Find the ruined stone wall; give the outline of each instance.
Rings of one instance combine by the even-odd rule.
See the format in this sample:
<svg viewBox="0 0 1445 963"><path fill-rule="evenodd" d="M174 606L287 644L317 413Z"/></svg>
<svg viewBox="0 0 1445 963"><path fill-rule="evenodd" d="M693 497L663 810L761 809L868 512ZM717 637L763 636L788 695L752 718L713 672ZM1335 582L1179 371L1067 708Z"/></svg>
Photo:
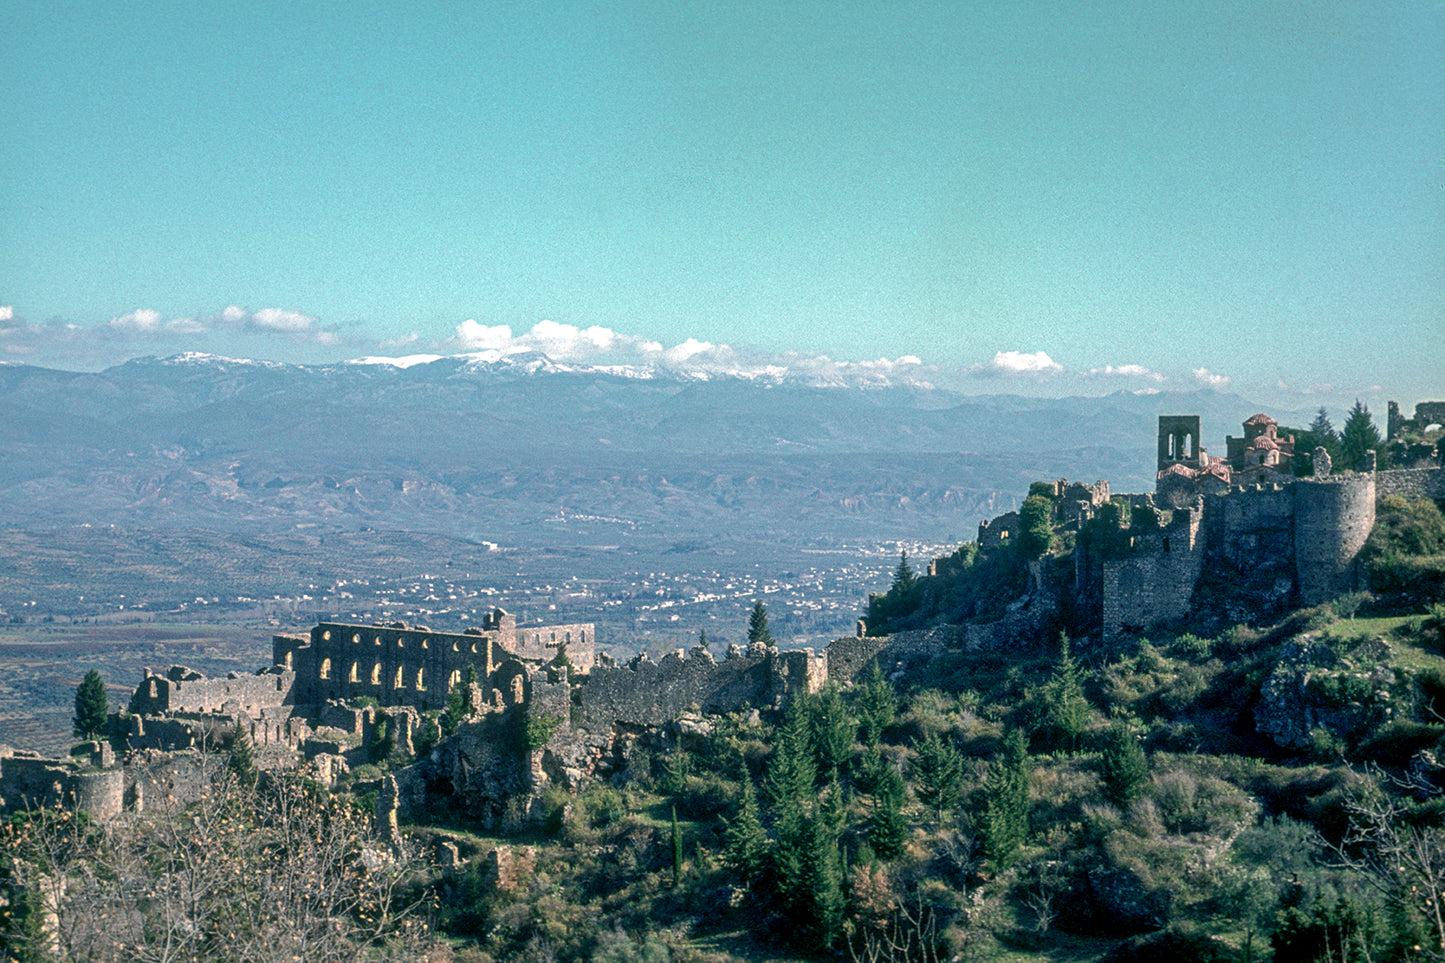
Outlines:
<svg viewBox="0 0 1445 963"><path fill-rule="evenodd" d="M513 618L492 622L500 627L487 633L473 630L460 634L431 632L423 627L373 626L322 623L313 628L308 641L300 645L294 637L278 636L272 640L278 662L296 673L296 702L315 705L334 699L349 700L370 696L384 706L408 705L422 711L444 708L450 686L460 683L470 665L481 679L488 679L509 656L539 662L554 659L557 645L566 640L570 659L581 672L592 666L596 631L591 623L512 630Z"/></svg>
<svg viewBox="0 0 1445 963"><path fill-rule="evenodd" d="M264 668L251 675L243 675L233 672L224 678L212 679L199 672L177 665L172 667L163 675L155 675L149 669L133 696L130 705L130 712L151 715L178 712L213 712L235 707L253 717L259 718L266 709L288 705L293 702L295 672L274 666Z"/></svg>
<svg viewBox="0 0 1445 963"><path fill-rule="evenodd" d="M768 707L796 689L820 685L827 675L825 657L808 649L788 652L746 653L734 646L721 663L698 647L685 654L672 653L656 663L641 656L622 666L596 665L581 693L582 726L599 729L620 724L636 726L665 724L693 706L706 712L730 712L746 706Z"/></svg>
<svg viewBox="0 0 1445 963"><path fill-rule="evenodd" d="M1019 517L1017 512L1011 511L991 520L980 522L977 541L981 550L986 550L1004 543L1012 539L1017 539L1019 530Z"/></svg>
<svg viewBox="0 0 1445 963"><path fill-rule="evenodd" d="M502 645L521 659L539 662L550 662L555 659L559 647L565 643L569 660L577 671L588 674L594 665L594 641L595 629L592 623L573 624L539 627L525 627L516 630L514 641L503 640Z"/></svg>
<svg viewBox="0 0 1445 963"><path fill-rule="evenodd" d="M1429 497L1438 501L1445 501L1445 467L1422 468L1379 471L1375 473L1376 483L1376 499L1382 499L1389 495L1399 495L1409 498Z"/></svg>
<svg viewBox="0 0 1445 963"><path fill-rule="evenodd" d="M1356 587L1357 575L1356 556L1368 537L1375 521L1376 474L1371 472L1298 480L1293 487L1295 510L1294 550L1300 602L1305 605L1319 604Z"/></svg>
<svg viewBox="0 0 1445 963"><path fill-rule="evenodd" d="M831 642L826 651L826 665L828 679L843 684L849 682L866 669L867 665L901 632L894 636L876 637L844 637Z"/></svg>
<svg viewBox="0 0 1445 963"><path fill-rule="evenodd" d="M46 758L36 754L21 752L0 759L0 811L12 812L38 808L64 807L70 809L83 809L99 820L109 819L120 812L122 807L124 780L120 767L98 770L85 768L74 760Z"/></svg>

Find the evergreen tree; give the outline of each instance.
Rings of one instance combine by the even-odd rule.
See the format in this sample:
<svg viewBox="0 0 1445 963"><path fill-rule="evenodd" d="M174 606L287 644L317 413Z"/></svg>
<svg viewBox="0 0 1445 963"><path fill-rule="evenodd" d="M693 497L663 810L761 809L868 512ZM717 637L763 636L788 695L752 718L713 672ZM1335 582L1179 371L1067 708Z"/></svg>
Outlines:
<svg viewBox="0 0 1445 963"><path fill-rule="evenodd" d="M89 670L77 688L74 702L75 714L73 721L73 735L86 739L93 739L106 732L109 710L102 674L96 670Z"/></svg>
<svg viewBox="0 0 1445 963"><path fill-rule="evenodd" d="M984 853L997 869L1003 869L1012 864L1027 837L1029 801L1027 743L1021 730L1014 728L1005 737L1001 757L994 765L985 783L985 810L980 821Z"/></svg>
<svg viewBox="0 0 1445 963"><path fill-rule="evenodd" d="M905 796L905 785L899 772L891 766L885 766L879 777L873 795L873 810L867 823L868 837L872 848L879 857L885 859L894 859L902 855L904 844L908 839L909 828L901 813Z"/></svg>
<svg viewBox="0 0 1445 963"><path fill-rule="evenodd" d="M921 802L935 811L941 825L946 812L952 809L960 797L963 772L963 757L951 740L946 740L931 730L916 747L914 765L915 790Z"/></svg>
<svg viewBox="0 0 1445 963"><path fill-rule="evenodd" d="M836 779L837 775L851 754L857 729L857 723L850 714L836 684L830 681L816 698L811 699L811 734L815 752L818 774L821 780Z"/></svg>
<svg viewBox="0 0 1445 963"><path fill-rule="evenodd" d="M900 555L900 560L896 569L890 590L890 594L896 594L900 597L905 597L913 591L917 584L917 577L909 563L906 550L901 550Z"/></svg>
<svg viewBox="0 0 1445 963"><path fill-rule="evenodd" d="M862 740L866 746L877 746L883 730L893 722L897 711L897 698L892 686L883 676L876 661L862 682L857 699L857 704Z"/></svg>
<svg viewBox="0 0 1445 963"><path fill-rule="evenodd" d="M557 651L552 664L562 679L569 680L573 667L572 663L567 652L567 644L565 638L558 645Z"/></svg>
<svg viewBox="0 0 1445 963"><path fill-rule="evenodd" d="M682 837L676 811L676 807L674 803L671 809L671 843L673 870L673 886L679 885L681 879L683 864L683 848Z"/></svg>
<svg viewBox="0 0 1445 963"><path fill-rule="evenodd" d="M1019 544L1021 550L1027 558L1036 558L1046 553L1052 544L1053 533L1052 524L1053 501L1041 495L1031 495L1025 499L1019 513Z"/></svg>
<svg viewBox="0 0 1445 963"><path fill-rule="evenodd" d="M846 901L843 889L843 871L835 833L831 832L822 814L808 820L807 835L808 854L806 880L808 890L804 893L807 924L804 928L804 945L814 950L831 948L841 935Z"/></svg>
<svg viewBox="0 0 1445 963"><path fill-rule="evenodd" d="M1067 634L1060 632L1060 659L1053 676L1044 691L1047 708L1047 721L1058 743L1065 746L1071 751L1077 749L1077 742L1087 723L1090 708L1083 691L1078 669L1071 655L1071 646Z"/></svg>
<svg viewBox="0 0 1445 963"><path fill-rule="evenodd" d="M741 767L741 796L737 813L729 820L725 820L723 862L747 885L751 886L761 878L767 866L769 842L762 823L757 795L745 763Z"/></svg>
<svg viewBox="0 0 1445 963"><path fill-rule="evenodd" d="M1350 411L1342 428L1340 445L1342 458L1347 468L1360 471L1366 451L1373 450L1383 456L1381 438L1368 409L1358 398ZM1382 463L1376 467L1384 467Z"/></svg>
<svg viewBox="0 0 1445 963"><path fill-rule="evenodd" d="M699 631L698 647L705 651L708 650L709 644L705 629Z"/></svg>
<svg viewBox="0 0 1445 963"><path fill-rule="evenodd" d="M1113 802L1122 807L1127 807L1142 791L1149 772L1148 762L1135 734L1129 727L1117 723L1112 729L1101 758L1101 776L1106 796Z"/></svg>
<svg viewBox="0 0 1445 963"><path fill-rule="evenodd" d="M777 735L773 756L770 761L765 784L768 798L780 818L785 812L800 811L807 808L813 798L817 771L815 754L811 737L811 711L806 694L801 693L790 699Z"/></svg>
<svg viewBox="0 0 1445 963"><path fill-rule="evenodd" d="M747 637L749 645L759 644L771 648L775 647L776 643L769 629L766 608L759 599L755 604L749 619L748 633Z"/></svg>
<svg viewBox="0 0 1445 963"><path fill-rule="evenodd" d="M1311 423L1308 430L1322 446L1328 443L1338 443L1339 439L1325 408L1321 406L1318 410L1317 415Z"/></svg>
<svg viewBox="0 0 1445 963"><path fill-rule="evenodd" d="M254 787L258 780L258 771L254 761L253 746L248 729L239 719L232 737L232 744L229 759L229 766L239 784L246 788Z"/></svg>

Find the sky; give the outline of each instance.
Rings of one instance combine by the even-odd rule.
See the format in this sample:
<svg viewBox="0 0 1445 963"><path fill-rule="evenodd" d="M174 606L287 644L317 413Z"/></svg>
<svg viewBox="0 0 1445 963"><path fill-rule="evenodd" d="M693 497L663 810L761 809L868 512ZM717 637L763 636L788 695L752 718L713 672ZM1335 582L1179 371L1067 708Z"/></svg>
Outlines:
<svg viewBox="0 0 1445 963"><path fill-rule="evenodd" d="M971 391L1056 395L1219 387L1278 405L1445 398L1445 4L1441 0L1130 2L708 0L504 2L6 0L1 6L0 153L0 360L90 371L134 357L195 351L298 362L540 350L562 360L760 371L811 365L891 372Z"/></svg>

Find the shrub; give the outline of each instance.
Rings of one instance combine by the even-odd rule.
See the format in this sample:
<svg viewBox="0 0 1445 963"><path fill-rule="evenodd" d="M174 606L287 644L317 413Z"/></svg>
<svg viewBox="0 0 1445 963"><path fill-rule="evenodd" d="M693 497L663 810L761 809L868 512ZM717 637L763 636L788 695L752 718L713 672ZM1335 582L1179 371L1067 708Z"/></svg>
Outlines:
<svg viewBox="0 0 1445 963"><path fill-rule="evenodd" d="M1375 733L1361 744L1359 752L1362 757L1387 766L1405 766L1419 751L1433 747L1445 736L1445 725L1401 719L1395 719Z"/></svg>

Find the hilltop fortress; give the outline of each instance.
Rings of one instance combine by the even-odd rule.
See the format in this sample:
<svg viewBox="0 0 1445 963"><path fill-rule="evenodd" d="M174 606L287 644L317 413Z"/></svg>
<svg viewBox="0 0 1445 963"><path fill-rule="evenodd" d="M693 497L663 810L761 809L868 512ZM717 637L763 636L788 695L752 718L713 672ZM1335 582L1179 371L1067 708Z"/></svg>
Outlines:
<svg viewBox="0 0 1445 963"><path fill-rule="evenodd" d="M1376 472L1372 452L1362 471L1332 474L1326 451L1314 450L1311 476L1294 477L1295 440L1264 414L1246 420L1242 438L1228 438L1226 457L1213 457L1200 444L1200 417L1176 414L1159 418L1155 492L1112 496L1107 482L1049 484L1053 527L1074 539L1068 553L1030 561L1025 586L994 616L875 637L861 621L855 636L836 640L823 651L730 646L720 659L701 646L654 661L643 655L622 666L597 649L594 625L523 626L500 608L463 633L434 632L424 626L320 623L306 635L275 635L271 666L214 680L181 666L144 676L120 720L128 759L121 765L107 743L62 761L0 748L0 810L59 804L83 808L99 819L198 798L220 767L209 751L243 732L273 768L310 760L330 780L370 761L380 742L410 756L423 730L422 715L446 707L451 692L471 679L466 721L420 760L376 783L378 813L388 819L422 812L443 795L489 825L531 817L542 788L625 774L638 740L668 740L702 714L779 706L796 690L818 691L829 679L845 685L876 661L889 673L925 665L946 649L993 649L1038 643L1064 623L1078 638L1108 641L1155 625L1195 618L1201 590L1224 582L1254 607L1241 621L1277 606L1317 604L1360 586L1357 556L1374 524L1377 501L1394 494L1445 499L1445 466L1438 446L1415 444L1407 449L1411 467ZM1391 403L1391 440L1441 424L1445 403L1420 404L1410 421ZM986 553L1020 536L1018 511L979 524L978 549ZM928 575L945 578L959 562L953 557L932 562Z"/></svg>

